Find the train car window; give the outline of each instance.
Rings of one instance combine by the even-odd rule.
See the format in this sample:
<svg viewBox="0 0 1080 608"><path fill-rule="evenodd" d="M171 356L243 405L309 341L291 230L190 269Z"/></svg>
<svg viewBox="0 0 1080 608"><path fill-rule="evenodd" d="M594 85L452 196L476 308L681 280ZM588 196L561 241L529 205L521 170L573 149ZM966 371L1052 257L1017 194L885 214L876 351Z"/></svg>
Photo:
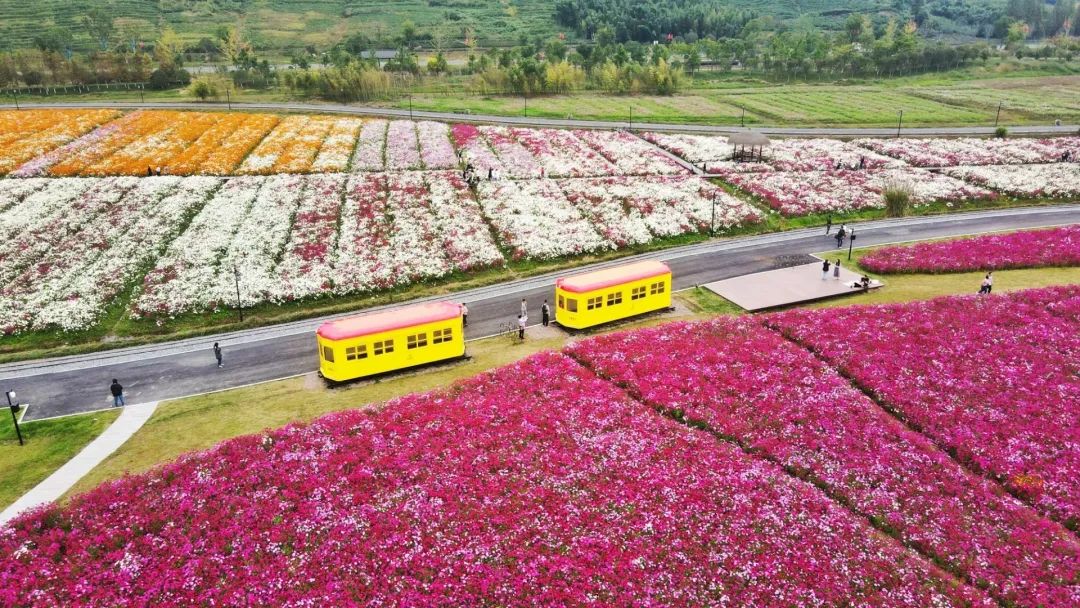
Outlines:
<svg viewBox="0 0 1080 608"><path fill-rule="evenodd" d="M390 353L394 352L394 348L393 339L382 341L377 341L373 343L373 355L380 355L386 353Z"/></svg>
<svg viewBox="0 0 1080 608"><path fill-rule="evenodd" d="M566 300L566 309L570 312L578 312L578 304L576 299L568 298Z"/></svg>
<svg viewBox="0 0 1080 608"><path fill-rule="evenodd" d="M565 299L563 295L559 295L558 298L558 308L566 309L565 308Z"/></svg>
<svg viewBox="0 0 1080 608"><path fill-rule="evenodd" d="M438 344L451 341L452 339L452 328L446 328L439 330L434 330L433 334L432 343L434 344Z"/></svg>
<svg viewBox="0 0 1080 608"><path fill-rule="evenodd" d="M323 359L330 363L334 363L334 352L332 348L328 346L323 346Z"/></svg>
<svg viewBox="0 0 1080 608"><path fill-rule="evenodd" d="M407 349L414 349L426 346L428 345L427 333L421 333L419 334L407 336Z"/></svg>
<svg viewBox="0 0 1080 608"><path fill-rule="evenodd" d="M358 346L346 348L346 358L350 361L368 358L368 354L366 345L358 345Z"/></svg>
<svg viewBox="0 0 1080 608"><path fill-rule="evenodd" d="M610 306L621 304L623 300L623 295L621 291L613 293L607 295L607 305Z"/></svg>
<svg viewBox="0 0 1080 608"><path fill-rule="evenodd" d="M632 289L631 299L634 300L645 298L647 294L647 289L644 285L640 287L636 287Z"/></svg>
<svg viewBox="0 0 1080 608"><path fill-rule="evenodd" d="M603 296L596 296L598 297L588 298L587 303L587 310L592 310L601 308L603 305Z"/></svg>
<svg viewBox="0 0 1080 608"><path fill-rule="evenodd" d="M654 295L666 292L665 291L665 286L664 282L659 282L651 284L650 294Z"/></svg>

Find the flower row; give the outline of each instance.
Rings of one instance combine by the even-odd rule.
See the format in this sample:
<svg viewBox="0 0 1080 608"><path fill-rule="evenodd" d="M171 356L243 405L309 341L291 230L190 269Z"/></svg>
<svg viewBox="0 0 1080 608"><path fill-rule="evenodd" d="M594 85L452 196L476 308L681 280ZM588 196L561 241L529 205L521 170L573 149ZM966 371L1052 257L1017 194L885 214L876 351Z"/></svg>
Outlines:
<svg viewBox="0 0 1080 608"><path fill-rule="evenodd" d="M1080 266L1080 224L1057 228L986 235L969 238L880 248L863 257L859 263L869 270L879 273L934 273L1056 266Z"/></svg>
<svg viewBox="0 0 1080 608"><path fill-rule="evenodd" d="M923 205L939 201L951 202L995 197L994 193L951 177L920 169L902 168L901 169L821 171L777 171L753 173L735 172L726 175L726 180L761 199L771 207L787 216L851 211L863 209L884 208L883 190L895 184L911 191L913 205Z"/></svg>
<svg viewBox="0 0 1080 608"><path fill-rule="evenodd" d="M951 167L944 170L946 174L978 185L1000 191L1008 195L1024 198L1071 198L1080 196L1080 163L1057 163L1053 164L966 166Z"/></svg>
<svg viewBox="0 0 1080 608"><path fill-rule="evenodd" d="M674 175L686 173L686 169L677 162L635 135L618 131L599 131L516 128L459 124L453 127L452 136L465 161L472 165L482 179L489 176L494 178L505 177L520 179L546 177L580 177L626 175Z"/></svg>
<svg viewBox="0 0 1080 608"><path fill-rule="evenodd" d="M1074 529L1080 524L1080 424L1076 416L1076 404L1080 402L1080 384L1076 380L1076 362L1080 360L1080 327L1066 309L1055 311L1048 304L1080 297L1080 286L1030 291L992 297L972 296L943 298L918 303L830 309L827 313L795 310L772 317L771 323L836 366L911 426L918 429L974 470L988 474L1047 515Z"/></svg>
<svg viewBox="0 0 1080 608"><path fill-rule="evenodd" d="M504 263L477 205L461 178L452 172L411 172L356 175L334 174L308 176L288 175L228 180L172 244L145 279L143 290L132 307L137 317L159 317L234 305L238 282L241 302L247 306L267 302L282 302L328 294L344 294L386 288L480 267Z"/></svg>
<svg viewBox="0 0 1080 608"><path fill-rule="evenodd" d="M33 606L81 604L117 606L265 605L506 606L689 606L722 605L785 607L857 605L896 607L996 605L985 593L959 582L777 466L652 412L562 354L545 353L460 383L449 390L399 399L381 408L335 414L312 423L230 440L204 453L189 455L150 473L125 478L73 499L68 505L27 514L0 531L0 604Z"/></svg>
<svg viewBox="0 0 1080 608"><path fill-rule="evenodd" d="M964 580L977 581L999 600L1015 606L1071 606L1080 600L1080 592L1068 582L1080 575L1080 543L1068 530L1043 518L995 484L965 470L922 435L905 427L809 353L749 318L724 317L705 323L678 323L645 330L615 334L576 343L567 351L597 372L665 412L699 424L811 482L879 528L929 556Z"/></svg>
<svg viewBox="0 0 1080 608"><path fill-rule="evenodd" d="M725 230L762 220L760 214L749 205L703 179L685 176L627 177L615 177L551 180L485 181L480 184L479 197L485 213L497 230L502 241L512 248L515 257L541 258L566 256L645 243L652 239L708 230Z"/></svg>
<svg viewBox="0 0 1080 608"><path fill-rule="evenodd" d="M24 163L67 144L98 126L116 117L119 113L113 110L26 110L22 111L0 111L0 175L8 173Z"/></svg>
<svg viewBox="0 0 1080 608"><path fill-rule="evenodd" d="M993 165L1055 163L1065 160L1080 162L1080 136L1041 139L1027 138L993 139L967 138L931 139L858 139L854 143L879 153L900 159L912 165L922 167L942 167L964 165Z"/></svg>
<svg viewBox="0 0 1080 608"><path fill-rule="evenodd" d="M22 186L20 196L0 217L0 223L14 235L0 246L0 272L4 285L0 293L0 327L5 335L31 329L61 328L68 331L91 326L154 257L175 235L183 221L199 208L220 184L218 178L200 177L193 178L161 177L141 179L124 177L99 180L75 179L4 180L3 185L16 184Z"/></svg>

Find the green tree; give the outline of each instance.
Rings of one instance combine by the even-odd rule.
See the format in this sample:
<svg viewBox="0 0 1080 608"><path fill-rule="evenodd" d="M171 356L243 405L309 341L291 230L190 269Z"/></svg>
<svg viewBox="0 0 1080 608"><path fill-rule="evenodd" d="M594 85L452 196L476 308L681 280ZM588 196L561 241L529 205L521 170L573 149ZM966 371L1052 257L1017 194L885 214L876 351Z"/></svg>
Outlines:
<svg viewBox="0 0 1080 608"><path fill-rule="evenodd" d="M91 38L96 41L101 51L108 50L115 32L113 17L101 8L96 7L90 9L80 20L80 22Z"/></svg>

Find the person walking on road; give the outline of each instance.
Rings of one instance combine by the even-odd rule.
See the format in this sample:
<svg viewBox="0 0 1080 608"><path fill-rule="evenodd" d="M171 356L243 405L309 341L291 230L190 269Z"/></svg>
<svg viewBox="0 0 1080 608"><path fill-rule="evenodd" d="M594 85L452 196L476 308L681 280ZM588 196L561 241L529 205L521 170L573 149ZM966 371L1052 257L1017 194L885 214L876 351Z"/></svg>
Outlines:
<svg viewBox="0 0 1080 608"><path fill-rule="evenodd" d="M461 305L461 309L463 322L463 327L467 327L468 308L464 301Z"/></svg>
<svg viewBox="0 0 1080 608"><path fill-rule="evenodd" d="M833 267L833 276L834 280L839 280L840 278L841 263L840 259L837 259Z"/></svg>
<svg viewBox="0 0 1080 608"><path fill-rule="evenodd" d="M523 341L525 337L526 319L524 315L518 315L518 336L519 340Z"/></svg>
<svg viewBox="0 0 1080 608"><path fill-rule="evenodd" d="M544 327L548 327L550 318L550 310L546 298L543 303L541 308L542 318L542 324Z"/></svg>
<svg viewBox="0 0 1080 608"><path fill-rule="evenodd" d="M213 346L213 350L217 363L218 368L223 368L223 359L222 350L219 345L216 341Z"/></svg>
<svg viewBox="0 0 1080 608"><path fill-rule="evenodd" d="M836 234L835 238L837 243L837 249L842 248L844 239L846 232L844 225L841 226Z"/></svg>
<svg viewBox="0 0 1080 608"><path fill-rule="evenodd" d="M830 268L830 263L827 259L823 261L822 270L822 281L826 280L828 276Z"/></svg>
<svg viewBox="0 0 1080 608"><path fill-rule="evenodd" d="M832 224L831 215L828 215L826 221L826 233L824 234L828 235L831 231Z"/></svg>
<svg viewBox="0 0 1080 608"><path fill-rule="evenodd" d="M110 386L110 391L113 398L113 407L120 407L125 406L125 404L122 385L114 378Z"/></svg>

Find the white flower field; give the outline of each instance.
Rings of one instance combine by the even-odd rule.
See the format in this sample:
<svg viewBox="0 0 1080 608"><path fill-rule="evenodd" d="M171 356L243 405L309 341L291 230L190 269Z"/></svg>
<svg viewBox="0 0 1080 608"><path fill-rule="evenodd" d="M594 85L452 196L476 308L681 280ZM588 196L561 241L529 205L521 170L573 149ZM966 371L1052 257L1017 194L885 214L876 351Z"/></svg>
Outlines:
<svg viewBox="0 0 1080 608"><path fill-rule="evenodd" d="M0 156L0 227L10 236L0 242L0 331L6 334L55 329L72 331L93 327L107 310L126 303L130 318L158 320L234 306L237 277L243 306L372 292L526 259L548 259L626 248L687 234L735 229L765 220L764 204L787 216L882 207L881 190L891 182L910 183L917 204L991 198L998 196L1064 198L1080 196L1080 137L1039 140L868 140L794 139L773 142L761 162L734 162L725 137L445 124L440 122L294 115L145 111L126 114L86 110L44 114L27 115L28 128L9 112L0 112L3 147ZM698 164L754 197L733 195L708 179L693 175L685 163Z"/></svg>

